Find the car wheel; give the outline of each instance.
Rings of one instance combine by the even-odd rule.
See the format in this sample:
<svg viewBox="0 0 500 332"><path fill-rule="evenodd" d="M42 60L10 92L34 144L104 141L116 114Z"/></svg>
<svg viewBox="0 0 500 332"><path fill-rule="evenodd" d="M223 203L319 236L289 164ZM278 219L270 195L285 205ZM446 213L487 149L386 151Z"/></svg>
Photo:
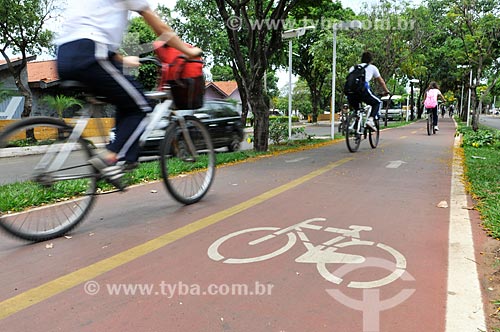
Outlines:
<svg viewBox="0 0 500 332"><path fill-rule="evenodd" d="M231 140L230 144L227 147L229 152L231 152L238 151L240 148L240 140L238 135L233 134Z"/></svg>

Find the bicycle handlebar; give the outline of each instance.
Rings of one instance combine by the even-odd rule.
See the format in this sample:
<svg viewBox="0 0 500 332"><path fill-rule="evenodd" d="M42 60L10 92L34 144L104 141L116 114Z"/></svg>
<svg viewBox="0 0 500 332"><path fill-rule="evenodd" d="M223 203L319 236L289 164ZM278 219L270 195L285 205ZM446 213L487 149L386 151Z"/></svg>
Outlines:
<svg viewBox="0 0 500 332"><path fill-rule="evenodd" d="M147 56L149 57L144 57L139 59L139 61L141 64L148 63L152 63L159 67L162 67L162 63L157 58L152 56Z"/></svg>

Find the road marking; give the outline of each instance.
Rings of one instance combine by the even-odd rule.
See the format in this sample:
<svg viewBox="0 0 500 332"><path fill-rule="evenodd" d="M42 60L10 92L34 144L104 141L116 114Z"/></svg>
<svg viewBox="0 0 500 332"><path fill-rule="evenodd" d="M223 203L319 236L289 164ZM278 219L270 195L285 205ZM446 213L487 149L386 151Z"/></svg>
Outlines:
<svg viewBox="0 0 500 332"><path fill-rule="evenodd" d="M390 161L388 165L387 164L386 168L395 169L400 167L401 165L406 163L406 162L399 160L397 161Z"/></svg>
<svg viewBox="0 0 500 332"><path fill-rule="evenodd" d="M15 296L0 302L0 320L10 316L78 285L92 279L163 247L196 232L246 210L325 173L354 159L350 157L329 164L310 173L232 207L196 221L192 223L139 245L102 260L73 272L65 275Z"/></svg>
<svg viewBox="0 0 500 332"><path fill-rule="evenodd" d="M448 263L448 282L446 316L446 332L462 331L467 332L486 331L484 311L474 252L474 246L468 210L462 208L467 205L467 198L464 187L461 181L463 173L461 153L459 153L460 137L455 137L452 172L450 202L449 250Z"/></svg>
<svg viewBox="0 0 500 332"><path fill-rule="evenodd" d="M405 139L409 137L407 136L403 136L399 137L399 139Z"/></svg>
<svg viewBox="0 0 500 332"><path fill-rule="evenodd" d="M310 158L308 157L300 157L302 158L298 158L289 160L285 160L286 163L293 163L301 161L308 159Z"/></svg>
<svg viewBox="0 0 500 332"><path fill-rule="evenodd" d="M358 254L348 254L350 246L374 246L374 241L360 240L360 231L372 231L371 226L350 225L348 229L339 229L331 227L323 227L323 225L313 224L314 221L322 222L327 219L319 217L309 219L285 228L271 227L261 227L245 229L228 234L220 238L211 244L207 251L208 256L213 260L229 264L243 264L259 262L273 258L284 253L293 247L297 241L297 235L307 251L294 259L296 263L316 264L317 270L324 279L335 284L339 284L344 280L328 269L326 264L356 265L355 269L366 267L382 267L375 265L367 264L371 257L365 257ZM258 256L241 258L221 255L218 248L225 242L241 235L255 232L265 232L269 234L246 243L251 246L270 240L282 235L288 237L288 241L280 248L273 252ZM351 281L348 286L352 288L379 288L401 278L405 272L407 264L406 259L399 251L385 244L379 243L375 246L385 251L394 257L395 268L389 268L390 274L385 277L371 281ZM303 229L341 234L343 236L335 236L331 239L321 244L313 243L305 233ZM240 237L236 243L247 240L249 237ZM342 248L340 252L336 250Z"/></svg>

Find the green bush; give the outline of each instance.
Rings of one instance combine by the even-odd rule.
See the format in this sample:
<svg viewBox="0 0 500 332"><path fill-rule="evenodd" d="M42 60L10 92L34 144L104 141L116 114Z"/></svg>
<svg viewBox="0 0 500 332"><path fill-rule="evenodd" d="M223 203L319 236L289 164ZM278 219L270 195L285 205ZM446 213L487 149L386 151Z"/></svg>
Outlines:
<svg viewBox="0 0 500 332"><path fill-rule="evenodd" d="M274 144L279 144L283 141L287 141L289 133L288 127L288 123L277 121L271 121L269 129L269 137ZM297 128L292 128L292 137L300 139L311 139L312 137L306 133L304 127Z"/></svg>
<svg viewBox="0 0 500 332"><path fill-rule="evenodd" d="M270 116L269 119L270 123L275 121L283 123L288 123L288 116ZM298 122L299 120L300 119L296 116L292 116L292 122Z"/></svg>
<svg viewBox="0 0 500 332"><path fill-rule="evenodd" d="M487 147L500 148L500 131L487 128L481 128L475 131L468 127L462 126L458 128L458 132L462 133L463 137L462 146L469 146L478 148L481 147Z"/></svg>

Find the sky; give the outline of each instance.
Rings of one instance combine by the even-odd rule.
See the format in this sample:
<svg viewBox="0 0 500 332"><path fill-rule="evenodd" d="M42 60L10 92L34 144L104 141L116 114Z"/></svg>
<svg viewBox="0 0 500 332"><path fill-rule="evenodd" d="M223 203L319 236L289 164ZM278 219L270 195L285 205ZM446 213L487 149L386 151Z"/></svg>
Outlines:
<svg viewBox="0 0 500 332"><path fill-rule="evenodd" d="M364 0L360 1L352 0L341 0L342 4L344 8L350 7L357 14L365 4L370 5L378 3L378 0ZM278 83L278 87L281 88L289 83L289 78L287 70L279 70L277 75L279 79ZM176 0L149 0L151 7L155 9L158 4L166 5L169 8L173 9L174 5L175 7ZM409 0L410 3L417 4L421 3L422 0ZM292 82L296 82L296 77L292 77Z"/></svg>
<svg viewBox="0 0 500 332"><path fill-rule="evenodd" d="M378 0L365 0L359 1L345 0L341 0L344 7L349 7L353 9L356 13L360 11L361 7L365 4L373 4L378 2ZM176 0L148 0L152 8L156 8L159 3L166 6L172 10L176 3ZM288 74L286 70L278 73L279 80L278 85L280 88L284 85L288 84ZM43 54L40 56L38 56L37 60L44 60L52 58L52 56L47 54ZM410 0L410 2L415 3L420 3L422 0ZM55 21L54 27L58 25ZM55 29L52 26L51 29ZM295 81L295 78L292 80Z"/></svg>
<svg viewBox="0 0 500 332"><path fill-rule="evenodd" d="M360 1L352 0L341 0L341 4L342 3L344 8L350 7L352 9L357 13L359 12L364 3L367 3L368 5L378 3L378 0L364 0ZM161 4L165 5L170 8L172 8L175 6L176 0L149 0L150 3L153 8L155 8L157 4ZM421 0L411 0L408 2L415 4L421 3Z"/></svg>

